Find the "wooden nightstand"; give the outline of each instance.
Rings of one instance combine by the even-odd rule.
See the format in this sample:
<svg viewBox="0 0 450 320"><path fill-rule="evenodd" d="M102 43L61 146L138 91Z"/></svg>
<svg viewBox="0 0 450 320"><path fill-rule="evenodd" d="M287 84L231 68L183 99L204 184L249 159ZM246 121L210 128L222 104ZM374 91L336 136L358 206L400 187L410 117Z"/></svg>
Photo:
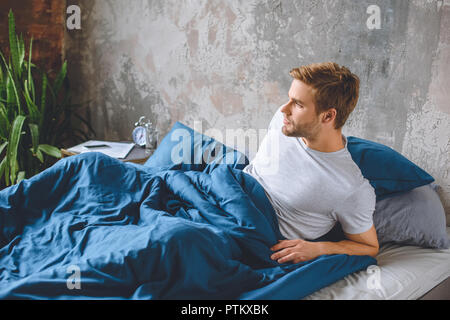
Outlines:
<svg viewBox="0 0 450 320"><path fill-rule="evenodd" d="M131 162L139 164L143 164L148 160L149 156L145 154L145 148L137 145L135 145L131 151L129 153L125 159L117 159L126 162ZM71 156L76 155L76 153L70 152L65 149L60 149L62 154L62 158L63 158Z"/></svg>

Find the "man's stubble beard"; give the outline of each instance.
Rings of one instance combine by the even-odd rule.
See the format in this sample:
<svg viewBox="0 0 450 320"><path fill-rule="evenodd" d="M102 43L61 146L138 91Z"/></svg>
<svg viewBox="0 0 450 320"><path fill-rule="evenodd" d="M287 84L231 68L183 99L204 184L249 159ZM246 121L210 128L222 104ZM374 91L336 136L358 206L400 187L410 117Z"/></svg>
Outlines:
<svg viewBox="0 0 450 320"><path fill-rule="evenodd" d="M314 140L320 130L319 121L317 118L317 120L312 122L312 123L305 124L301 127L295 126L291 123L288 125L283 125L282 129L282 133L287 136L290 137L304 138L308 140ZM294 129L293 130L290 128L294 127ZM289 126L289 131L288 129Z"/></svg>

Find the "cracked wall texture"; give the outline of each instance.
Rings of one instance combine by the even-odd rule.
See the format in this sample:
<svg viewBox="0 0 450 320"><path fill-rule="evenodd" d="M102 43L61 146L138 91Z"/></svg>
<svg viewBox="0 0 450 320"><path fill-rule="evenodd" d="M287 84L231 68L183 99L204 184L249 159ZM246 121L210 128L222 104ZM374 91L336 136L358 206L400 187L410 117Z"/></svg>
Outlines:
<svg viewBox="0 0 450 320"><path fill-rule="evenodd" d="M66 56L69 62L69 72L74 92L80 101L90 101L91 117L99 139L129 140L134 123L142 114L152 118L163 137L176 120L191 126L200 123L203 131L214 128L225 133L226 129L266 129L274 112L286 99L291 80L289 70L300 65L314 62L333 61L346 66L361 77L360 102L346 124L344 133L383 143L398 151L433 175L441 188L439 192L448 216L450 212L449 142L450 136L450 0L349 0L345 1L323 0L263 0L259 1L219 0L94 0L67 0L68 4L78 4L82 11L82 29L66 32ZM381 8L381 29L369 30L366 24L369 14L365 11L373 3ZM233 147L232 141L226 141L218 135L218 139Z"/></svg>

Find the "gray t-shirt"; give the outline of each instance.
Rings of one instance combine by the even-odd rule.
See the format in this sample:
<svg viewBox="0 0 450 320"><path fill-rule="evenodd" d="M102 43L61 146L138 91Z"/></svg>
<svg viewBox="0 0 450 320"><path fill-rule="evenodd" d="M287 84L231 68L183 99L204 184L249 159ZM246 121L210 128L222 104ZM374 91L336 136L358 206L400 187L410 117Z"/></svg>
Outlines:
<svg viewBox="0 0 450 320"><path fill-rule="evenodd" d="M364 178L359 168L352 159L347 147L347 140L344 135L345 148L334 152L320 152L309 148L301 138L285 136L281 131L283 124L283 115L279 107L269 126L268 132L259 147L254 159L244 168L244 172L253 176L263 187L277 215L281 233L288 239L316 239L330 231L338 220L341 224L343 231L349 234L358 234L368 231L373 225L373 215L376 199L374 190L368 180Z"/></svg>

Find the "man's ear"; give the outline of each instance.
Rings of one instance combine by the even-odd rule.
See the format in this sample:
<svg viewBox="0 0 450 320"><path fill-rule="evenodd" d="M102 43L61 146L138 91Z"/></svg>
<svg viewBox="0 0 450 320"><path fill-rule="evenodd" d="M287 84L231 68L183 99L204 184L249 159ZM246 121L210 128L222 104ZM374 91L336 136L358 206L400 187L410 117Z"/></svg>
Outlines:
<svg viewBox="0 0 450 320"><path fill-rule="evenodd" d="M331 108L324 112L323 113L322 120L324 123L328 123L333 122L336 117L337 112L335 108Z"/></svg>

